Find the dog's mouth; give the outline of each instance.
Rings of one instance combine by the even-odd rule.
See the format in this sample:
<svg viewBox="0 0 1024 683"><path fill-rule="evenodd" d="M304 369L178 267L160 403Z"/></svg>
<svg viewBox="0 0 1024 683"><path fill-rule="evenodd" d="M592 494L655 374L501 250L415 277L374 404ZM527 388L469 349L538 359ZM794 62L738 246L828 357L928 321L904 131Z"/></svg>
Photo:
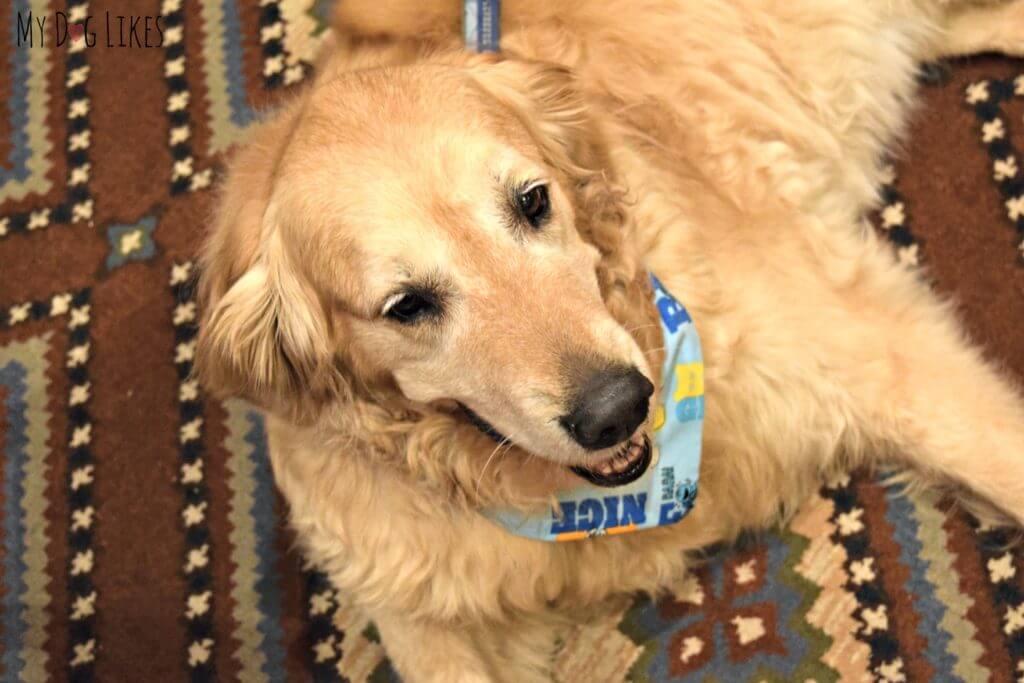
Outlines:
<svg viewBox="0 0 1024 683"><path fill-rule="evenodd" d="M581 466L574 466L570 468L575 474L596 485L606 487L615 487L624 485L635 481L645 473L651 463L652 455L651 443L647 436L637 434L621 446L617 452L599 463L585 467Z"/></svg>
<svg viewBox="0 0 1024 683"><path fill-rule="evenodd" d="M631 483L643 476L651 464L652 456L651 442L647 436L638 433L625 442L614 454L594 464L586 466L570 466L569 468L574 474L595 485L605 487L617 487ZM510 443L509 439L476 413L463 404L458 404L470 422L482 432L500 444Z"/></svg>

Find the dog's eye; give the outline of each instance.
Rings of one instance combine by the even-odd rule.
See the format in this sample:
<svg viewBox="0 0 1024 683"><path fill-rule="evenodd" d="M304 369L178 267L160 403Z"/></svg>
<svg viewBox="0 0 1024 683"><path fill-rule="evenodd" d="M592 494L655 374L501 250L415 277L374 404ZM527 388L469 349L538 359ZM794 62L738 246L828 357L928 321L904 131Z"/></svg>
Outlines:
<svg viewBox="0 0 1024 683"><path fill-rule="evenodd" d="M441 310L436 296L429 293L409 291L393 295L386 301L382 310L382 315L403 324L411 324L417 322L426 317L436 315Z"/></svg>
<svg viewBox="0 0 1024 683"><path fill-rule="evenodd" d="M519 194L516 198L517 209L521 216L534 227L539 227L550 212L550 202L546 185L537 185Z"/></svg>

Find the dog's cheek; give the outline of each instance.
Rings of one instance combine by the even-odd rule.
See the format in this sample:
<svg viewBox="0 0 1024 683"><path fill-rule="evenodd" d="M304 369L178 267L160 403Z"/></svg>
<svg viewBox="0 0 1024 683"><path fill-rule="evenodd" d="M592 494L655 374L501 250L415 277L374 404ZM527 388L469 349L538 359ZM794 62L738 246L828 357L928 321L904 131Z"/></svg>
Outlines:
<svg viewBox="0 0 1024 683"><path fill-rule="evenodd" d="M407 399L417 402L424 403L442 399L449 399L454 397L454 391L444 389L441 381L431 373L415 368L401 368L393 371L392 375L399 390Z"/></svg>

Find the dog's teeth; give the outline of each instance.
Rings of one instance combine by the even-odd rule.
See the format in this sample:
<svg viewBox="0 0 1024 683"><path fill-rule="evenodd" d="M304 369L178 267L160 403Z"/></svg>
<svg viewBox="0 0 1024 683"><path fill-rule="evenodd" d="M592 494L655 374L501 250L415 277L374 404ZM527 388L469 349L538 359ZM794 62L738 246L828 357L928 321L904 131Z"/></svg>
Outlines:
<svg viewBox="0 0 1024 683"><path fill-rule="evenodd" d="M615 474L619 474L624 472L638 462L644 450L644 446L643 442L635 443L630 441L620 450L604 461L596 464L592 466L592 470L606 477Z"/></svg>

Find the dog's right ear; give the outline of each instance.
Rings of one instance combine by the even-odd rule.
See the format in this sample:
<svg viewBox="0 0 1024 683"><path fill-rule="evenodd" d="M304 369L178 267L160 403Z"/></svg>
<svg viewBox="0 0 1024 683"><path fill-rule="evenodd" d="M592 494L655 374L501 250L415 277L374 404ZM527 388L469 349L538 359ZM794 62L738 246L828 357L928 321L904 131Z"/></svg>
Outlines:
<svg viewBox="0 0 1024 683"><path fill-rule="evenodd" d="M277 225L273 206L267 203L272 191L272 179L280 144L289 136L275 124L265 124L232 163L219 202L213 229L202 252L199 280L200 325L194 369L204 388L219 396L240 396L268 410L299 420L313 415L320 406L347 393L347 386L335 357L337 346L331 320L312 286L293 263Z"/></svg>

